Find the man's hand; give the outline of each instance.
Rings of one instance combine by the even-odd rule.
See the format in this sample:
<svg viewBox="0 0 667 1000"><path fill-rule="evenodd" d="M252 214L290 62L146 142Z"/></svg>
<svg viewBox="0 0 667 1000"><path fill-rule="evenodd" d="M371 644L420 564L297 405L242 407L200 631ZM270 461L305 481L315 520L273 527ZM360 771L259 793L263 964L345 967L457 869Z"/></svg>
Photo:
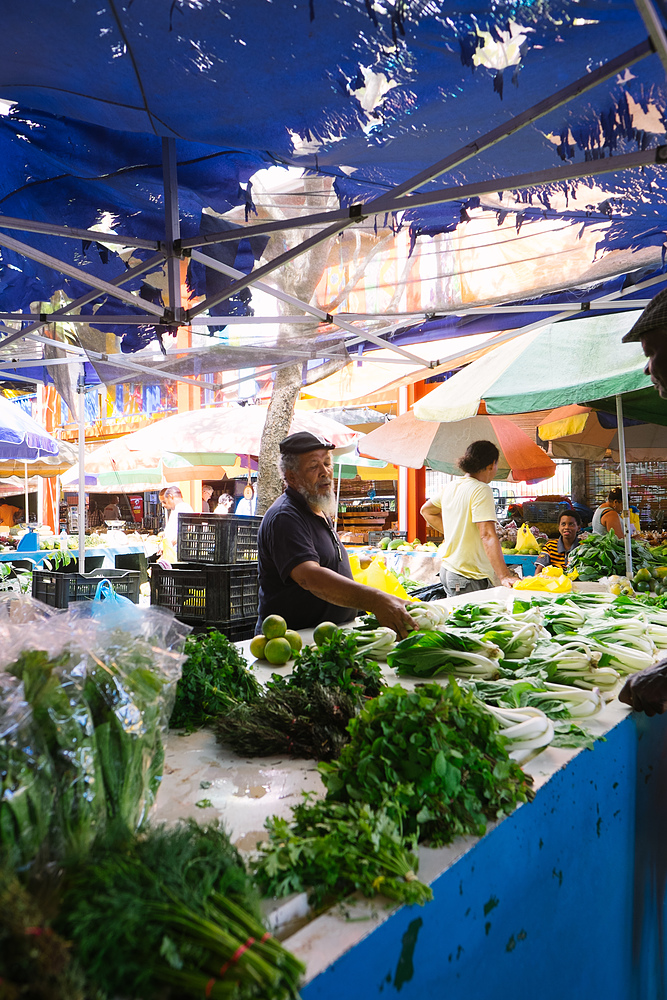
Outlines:
<svg viewBox="0 0 667 1000"><path fill-rule="evenodd" d="M407 611L405 600L378 590L374 591L372 612L378 620L380 625L391 628L397 633L397 637L401 639L406 637L408 633L416 629L416 624Z"/></svg>
<svg viewBox="0 0 667 1000"><path fill-rule="evenodd" d="M631 707L636 711L643 711L648 716L663 713L667 707L667 658L656 665L631 675L627 680L619 695L619 700Z"/></svg>
<svg viewBox="0 0 667 1000"><path fill-rule="evenodd" d="M502 576L499 580L501 586L511 589L514 586L518 579L518 577L512 574Z"/></svg>

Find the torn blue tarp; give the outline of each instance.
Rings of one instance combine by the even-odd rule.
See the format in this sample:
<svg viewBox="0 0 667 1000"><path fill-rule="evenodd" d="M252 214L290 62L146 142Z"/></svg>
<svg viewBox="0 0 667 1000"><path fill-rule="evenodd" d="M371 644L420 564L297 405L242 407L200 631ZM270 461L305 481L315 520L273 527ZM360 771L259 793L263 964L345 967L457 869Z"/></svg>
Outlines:
<svg viewBox="0 0 667 1000"><path fill-rule="evenodd" d="M517 229L541 213L587 229L609 220L594 248L599 257L618 251L618 275L648 264L660 266L666 219L664 165L617 171L605 177L539 185L539 172L568 163L593 163L664 144L667 101L664 70L657 54L636 61L517 131L508 127L513 117L646 39L647 31L632 0L549 0L540 3L472 0L457 7L447 0L371 3L366 0L300 0L291 4L223 0L156 2L152 0L27 0L6 7L0 39L0 96L21 106L22 115L0 119L0 148L5 176L0 179L0 213L83 228L111 220L117 232L160 241L164 235L160 136L176 139L182 236L198 234L204 207L220 213L252 203L247 183L255 170L270 163L294 165L333 179L343 205L379 196L456 149L471 148L446 174L422 187L451 187L491 181L503 191L507 177L532 171L536 185L514 192L514 206L498 208L493 193L479 198L455 197L433 209L412 209L404 220L415 240L455 231L475 205L515 217ZM6 310L26 309L29 301L46 301L57 287L77 296L81 283L36 262L26 264L6 248L1 250L0 283ZM92 275L113 280L125 265L117 249L16 232L12 236L85 269ZM158 327L124 333L122 350L137 351ZM488 130L506 127L511 134L474 155L474 145ZM244 272L258 257L236 243L232 265ZM233 315L247 309L247 293L218 310ZM225 280L212 274L201 294L220 294ZM567 278L567 288L590 286L590 274ZM543 287L552 294L555 262ZM189 280L201 291L201 278L192 267Z"/></svg>

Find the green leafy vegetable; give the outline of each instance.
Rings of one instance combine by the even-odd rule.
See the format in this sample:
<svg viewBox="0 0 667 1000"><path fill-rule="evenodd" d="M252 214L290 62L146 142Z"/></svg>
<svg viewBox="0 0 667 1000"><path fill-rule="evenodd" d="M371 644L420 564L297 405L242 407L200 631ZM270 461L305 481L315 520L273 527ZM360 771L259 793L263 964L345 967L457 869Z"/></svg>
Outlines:
<svg viewBox="0 0 667 1000"><path fill-rule="evenodd" d="M65 892L57 926L74 944L80 961L93 982L113 996L141 997L145 1000L164 995L165 986L171 998L208 996L214 1000L281 1000L296 997L303 966L267 933L261 922L255 896L239 856L224 832L214 823L202 828L192 821L170 828L160 827L135 840L100 840L86 861L67 870Z"/></svg>
<svg viewBox="0 0 667 1000"><path fill-rule="evenodd" d="M402 818L406 807L387 800L374 809L362 802L337 802L329 800L312 800L312 793L304 793L304 802L293 808L293 822L274 816L265 824L269 834L268 844L263 844L256 868L258 881L265 895L281 897L290 893L308 890L310 903L317 908L342 898L357 889L370 898L379 893L405 904L424 903L433 898L430 889L417 879L416 844L402 836Z"/></svg>
<svg viewBox="0 0 667 1000"><path fill-rule="evenodd" d="M185 646L186 659L183 665L182 674L177 687L176 700L170 722L172 728L184 728L190 732L205 725L209 721L227 710L233 702L254 700L260 694L260 687L256 679L247 669L246 661L235 645L223 634L216 630L205 634L188 637Z"/></svg>
<svg viewBox="0 0 667 1000"><path fill-rule="evenodd" d="M487 820L509 814L517 804L531 798L531 779L509 758L495 721L471 692L463 691L452 677L447 685L425 684L411 693L399 686L388 688L377 698L368 703L357 718L350 723L351 742L342 750L339 760L319 767L330 798L344 802L365 802L377 809L389 797L406 807L405 831L437 845L448 843L457 835L485 833Z"/></svg>
<svg viewBox="0 0 667 1000"><path fill-rule="evenodd" d="M286 687L297 687L308 691L315 683L325 687L336 687L348 693L361 694L372 697L378 694L383 685L380 668L376 662L365 659L359 649L354 635L346 634L341 630L335 633L319 647L307 646L296 656L292 674L286 677L274 674L268 685L270 689L277 690Z"/></svg>

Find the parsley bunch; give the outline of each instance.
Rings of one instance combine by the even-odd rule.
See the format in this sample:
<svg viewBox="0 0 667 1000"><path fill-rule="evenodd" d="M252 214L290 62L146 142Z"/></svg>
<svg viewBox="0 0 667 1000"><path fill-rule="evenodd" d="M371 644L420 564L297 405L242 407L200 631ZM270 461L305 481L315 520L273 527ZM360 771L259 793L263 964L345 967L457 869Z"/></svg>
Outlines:
<svg viewBox="0 0 667 1000"><path fill-rule="evenodd" d="M297 655L291 675L286 677L274 674L267 687L274 689L280 689L286 687L296 687L308 690L317 685L328 687L337 687L350 694L374 697L379 693L383 685L380 669L377 662L366 660L359 650L355 636L339 630L320 646L307 646Z"/></svg>
<svg viewBox="0 0 667 1000"><path fill-rule="evenodd" d="M172 728L184 728L190 732L205 725L210 719L223 713L236 701L253 701L259 696L260 687L256 679L247 669L247 662L233 643L222 633L213 630L208 633L188 637L185 646L186 660L183 665L182 674L177 686L176 699L170 722Z"/></svg>

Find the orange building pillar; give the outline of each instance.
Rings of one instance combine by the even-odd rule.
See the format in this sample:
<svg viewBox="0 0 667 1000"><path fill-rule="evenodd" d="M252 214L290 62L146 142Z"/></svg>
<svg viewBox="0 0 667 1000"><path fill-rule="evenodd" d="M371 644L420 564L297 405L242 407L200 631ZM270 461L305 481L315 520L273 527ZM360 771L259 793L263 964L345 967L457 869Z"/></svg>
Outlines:
<svg viewBox="0 0 667 1000"><path fill-rule="evenodd" d="M419 512L426 500L426 470L423 466L421 469L407 469L407 526L408 540L411 541L417 538L424 543L427 539L428 526ZM408 409L412 408L415 402L427 395L435 385L428 385L422 380L407 386L407 399Z"/></svg>

